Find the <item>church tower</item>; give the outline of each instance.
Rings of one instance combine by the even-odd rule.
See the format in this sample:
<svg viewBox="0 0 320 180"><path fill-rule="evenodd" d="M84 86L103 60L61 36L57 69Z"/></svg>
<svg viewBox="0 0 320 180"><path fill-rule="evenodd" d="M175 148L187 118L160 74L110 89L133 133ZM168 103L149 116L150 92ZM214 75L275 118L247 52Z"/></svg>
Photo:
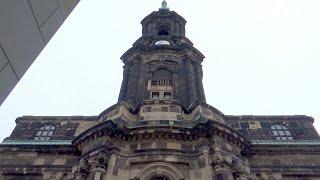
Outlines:
<svg viewBox="0 0 320 180"><path fill-rule="evenodd" d="M153 12L142 20L142 35L133 45L121 58L124 64L123 80L119 97L119 102L126 101L135 108L140 104L147 101L160 100L174 101L186 109L193 104L197 102L205 102L205 96L202 83L202 70L201 63L204 58L201 52L196 49L191 42L185 35L185 28L186 20L175 12L169 10L164 1L162 7L157 11Z"/></svg>
<svg viewBox="0 0 320 180"><path fill-rule="evenodd" d="M215 108L207 104L202 83L202 63L204 56L194 47L192 43L185 35L185 19L167 7L167 3L163 0L162 7L157 11L153 12L142 20L142 35L121 57L124 64L123 79L117 103L96 116L24 116L16 119L17 124L11 135L0 144L0 179L7 180L141 180L277 180L320 179L320 138L313 125L314 119L305 115L283 116L240 116L226 115Z"/></svg>

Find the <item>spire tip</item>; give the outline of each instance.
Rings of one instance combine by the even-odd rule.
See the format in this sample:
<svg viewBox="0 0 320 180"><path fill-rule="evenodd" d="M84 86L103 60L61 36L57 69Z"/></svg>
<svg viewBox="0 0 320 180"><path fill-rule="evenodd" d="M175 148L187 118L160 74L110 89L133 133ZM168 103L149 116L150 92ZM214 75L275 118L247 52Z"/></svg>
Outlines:
<svg viewBox="0 0 320 180"><path fill-rule="evenodd" d="M163 0L161 6L160 10L161 9L170 9L167 7L167 3L166 0Z"/></svg>

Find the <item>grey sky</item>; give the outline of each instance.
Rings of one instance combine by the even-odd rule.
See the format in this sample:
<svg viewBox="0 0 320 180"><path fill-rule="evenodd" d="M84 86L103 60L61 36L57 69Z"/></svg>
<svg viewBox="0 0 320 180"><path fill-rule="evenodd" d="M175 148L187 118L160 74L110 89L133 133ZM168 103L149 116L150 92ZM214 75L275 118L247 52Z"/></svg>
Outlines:
<svg viewBox="0 0 320 180"><path fill-rule="evenodd" d="M306 114L314 117L316 127L320 131L320 94L319 78L320 74L320 0L299 1L291 0L241 1L237 0L223 1L203 0L199 1L179 0L168 0L168 4L171 10L176 11L188 21L186 29L187 36L206 57L203 63L204 73L203 82L208 103L226 114L241 115L283 115ZM111 105L116 103L122 79L122 63L120 57L141 34L141 28L140 21L147 15L160 7L161 0L114 1L98 0L82 1L70 16L0 108L0 139L9 136L15 125L14 121L16 117L24 115L96 115Z"/></svg>

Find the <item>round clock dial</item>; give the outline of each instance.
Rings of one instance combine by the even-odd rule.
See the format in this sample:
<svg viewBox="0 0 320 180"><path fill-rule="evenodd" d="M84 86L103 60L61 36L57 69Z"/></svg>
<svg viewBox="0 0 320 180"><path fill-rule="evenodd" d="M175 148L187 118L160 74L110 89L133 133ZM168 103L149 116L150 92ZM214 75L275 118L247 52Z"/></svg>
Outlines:
<svg viewBox="0 0 320 180"><path fill-rule="evenodd" d="M158 40L160 41L156 41L155 44L156 45L170 45L170 42L166 40Z"/></svg>

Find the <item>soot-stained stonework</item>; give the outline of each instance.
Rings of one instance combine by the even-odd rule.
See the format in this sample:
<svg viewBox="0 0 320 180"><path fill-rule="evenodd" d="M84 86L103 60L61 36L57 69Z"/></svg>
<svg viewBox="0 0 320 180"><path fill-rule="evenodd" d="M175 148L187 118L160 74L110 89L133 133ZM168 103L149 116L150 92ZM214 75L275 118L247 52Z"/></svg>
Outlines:
<svg viewBox="0 0 320 180"><path fill-rule="evenodd" d="M304 179L313 180L320 179L320 138L313 125L314 118L302 115L288 116L238 116L226 115L206 103L202 80L202 62L204 58L201 52L194 47L192 43L185 35L185 19L175 12L168 9L165 0L160 9L152 13L142 20L142 35L121 58L124 64L123 80L117 104L110 107L97 116L25 116L17 118L15 130L0 145L0 180L69 180L73 179L84 180L243 180L293 180Z"/></svg>

